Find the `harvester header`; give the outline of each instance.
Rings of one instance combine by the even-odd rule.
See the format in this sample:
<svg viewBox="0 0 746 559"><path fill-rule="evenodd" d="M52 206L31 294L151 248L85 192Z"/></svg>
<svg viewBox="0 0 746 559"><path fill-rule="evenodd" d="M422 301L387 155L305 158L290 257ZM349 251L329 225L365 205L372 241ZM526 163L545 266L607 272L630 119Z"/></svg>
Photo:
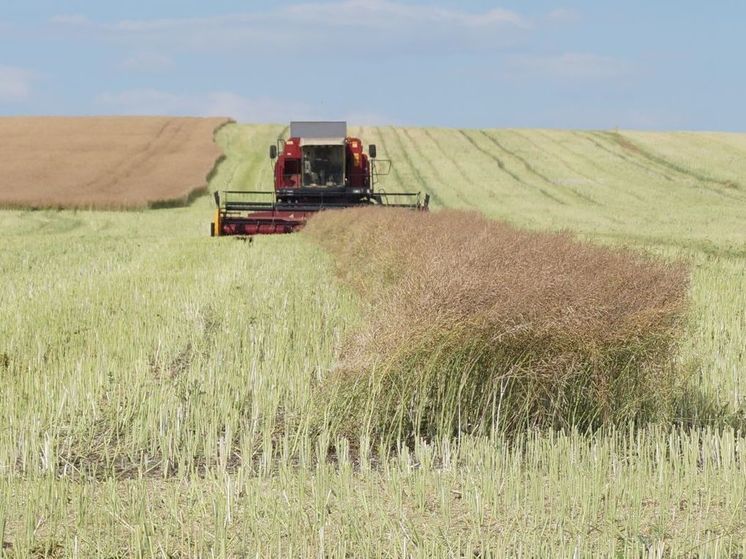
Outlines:
<svg viewBox="0 0 746 559"><path fill-rule="evenodd" d="M326 122L293 121L290 125L290 137L270 146L269 157L274 163L274 189L265 191L227 191L215 193L217 208L211 231L212 236L271 234L295 232L302 228L310 217L321 210L366 206L400 207L426 211L429 204L429 195L411 192L387 192L376 188L377 177L387 174L392 162L376 158L376 146L371 144L366 155L362 140L347 135L347 123L338 121Z"/></svg>

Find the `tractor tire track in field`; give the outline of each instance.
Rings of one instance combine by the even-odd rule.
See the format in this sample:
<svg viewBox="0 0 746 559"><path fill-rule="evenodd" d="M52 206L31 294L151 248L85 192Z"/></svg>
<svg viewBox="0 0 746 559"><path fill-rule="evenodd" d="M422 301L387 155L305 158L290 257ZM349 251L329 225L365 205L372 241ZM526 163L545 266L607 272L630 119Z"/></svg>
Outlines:
<svg viewBox="0 0 746 559"><path fill-rule="evenodd" d="M421 161L430 163L429 168L436 171L437 175L437 165L438 161L434 160L431 156L427 154L427 150L420 149L418 142L413 139L409 130L403 128L399 129L395 131L404 135L412 147L412 151L416 154ZM468 207L472 208L474 207L474 203L463 195L460 191L456 190L457 185L449 182L443 185L458 198L457 199ZM454 163L447 157L447 161L452 164ZM457 171L461 172L460 168L456 166ZM437 142L433 143L437 146Z"/></svg>
<svg viewBox="0 0 746 559"><path fill-rule="evenodd" d="M649 174L662 178L668 182L679 186L683 186L694 190L698 190L696 185L690 184L689 180L682 182L669 173L674 170L669 167L648 159L640 157L638 151L634 149L626 149L608 136L612 133L602 131L589 133L584 137L597 147L608 153L616 156L642 170ZM622 153L616 152L613 148L620 149ZM604 146L602 142L604 142L611 147ZM685 175L685 179L691 179L691 177ZM623 153L629 153L632 155L627 156Z"/></svg>
<svg viewBox="0 0 746 559"><path fill-rule="evenodd" d="M479 184L479 182L470 177L471 171L469 167L465 167L443 147L429 129L423 129L424 133L433 143L446 160L450 162L459 172L464 178L469 178L471 184ZM490 189L484 189L488 198L495 199L497 195ZM464 133L460 129L458 132ZM470 201L469 205L473 205Z"/></svg>
<svg viewBox="0 0 746 559"><path fill-rule="evenodd" d="M175 128L172 126L164 127L160 136L151 141L148 146L139 153L130 161L126 161L121 173L115 177L99 190L106 191L114 188L124 180L128 179L139 170L152 164L153 160L158 158L161 151L166 151L169 146L174 146L179 145L177 138L181 135L183 124L179 123Z"/></svg>
<svg viewBox="0 0 746 559"><path fill-rule="evenodd" d="M593 138L593 132L570 131L569 134L584 141L588 141L597 149L616 157L629 164L645 172L645 174L663 178L663 179L672 183L675 179L664 172L641 163L633 158L629 158L606 147L597 140ZM576 151L565 145L559 144L561 148L570 153L574 159L583 161L604 175L614 175L598 162L596 158L585 155ZM624 194L644 204L648 204L649 200L633 192L629 189L625 189ZM558 158L570 169L579 174L583 174L569 164L566 159ZM552 139L542 132L542 133L550 142ZM580 193L575 191L580 196L584 196ZM610 218L613 222L615 218Z"/></svg>
<svg viewBox="0 0 746 559"><path fill-rule="evenodd" d="M713 185L717 188L707 188L711 191L724 197L739 199L739 196L733 196L728 193L720 191L720 188L735 189L741 190L742 186L732 181L716 179L705 176L690 169L685 168L678 164L641 146L637 143L617 132L599 132L599 136L603 137L617 145L622 149L633 154L658 166L675 172L688 178L706 184Z"/></svg>
<svg viewBox="0 0 746 559"><path fill-rule="evenodd" d="M484 132L485 136L507 153L523 163L526 167L528 171L542 179L548 184L555 188L559 186L570 193L576 198L595 206L601 206L602 204L596 200L572 188L567 185L563 185L536 170L526 159L514 152L509 150L500 144L497 139ZM521 138L539 151L545 151L532 139L517 131L511 132L517 137ZM567 163L567 161L555 156L566 167L573 172L593 182L592 178L582 173ZM553 139L549 138L551 143L555 143Z"/></svg>
<svg viewBox="0 0 746 559"><path fill-rule="evenodd" d="M671 177L639 162L639 161L609 148L595 138L593 132L577 131L579 132L572 132L575 136L590 143L596 148L622 161L626 164L641 170L647 174L660 177L669 182L674 181ZM642 203L648 203L648 200L628 189L624 194L629 196Z"/></svg>
<svg viewBox="0 0 746 559"><path fill-rule="evenodd" d="M442 155L444 159L454 166L464 178L468 178L472 184L476 183L470 175L470 171L467 166L466 169L456 158L443 148L443 146L439 143L437 138L433 135L431 130L427 129L423 129L424 134L432 141L436 148ZM494 193L490 192L490 197L494 197ZM409 139L413 141L410 135ZM467 203L471 205L471 201Z"/></svg>
<svg viewBox="0 0 746 559"><path fill-rule="evenodd" d="M157 117L15 117L0 120L1 136L13 139L0 153L0 167L7 182L0 184L0 203L5 207L32 208L77 208L119 210L129 208L167 207L185 205L207 191L206 185L223 158L214 141L216 131L230 120L217 118Z"/></svg>
<svg viewBox="0 0 746 559"><path fill-rule="evenodd" d="M162 125L153 137L140 149L132 155L128 154L126 158L121 160L110 168L105 169L91 180L84 184L85 187L92 187L98 184L96 191L105 192L109 190L124 178L131 176L132 172L138 168L154 155L154 149L157 144L166 133L167 129L174 123L170 119ZM106 181L106 177L112 177Z"/></svg>
<svg viewBox="0 0 746 559"><path fill-rule="evenodd" d="M587 156L583 153L579 153L566 145L566 142L558 142L545 131L540 130L536 132L552 144L557 146L562 150L572 155L571 159L575 161L580 161L604 175L608 174L606 170L598 162L595 158ZM570 164L568 158L564 158L559 155L554 155L560 162L573 172L587 179L594 184L603 184L595 179L596 178L580 171L574 166ZM572 187L568 184L563 185L577 197L593 205L601 206L604 205L588 195Z"/></svg>
<svg viewBox="0 0 746 559"><path fill-rule="evenodd" d="M608 147L601 142L601 133L595 132L573 132L574 135L589 142L598 149L637 168L642 170L647 173L660 177L669 182L673 182L676 180L665 172L640 162L640 160L626 155Z"/></svg>
<svg viewBox="0 0 746 559"><path fill-rule="evenodd" d="M24 212L24 221L32 222L35 224L30 229L36 232L42 233L63 234L72 232L81 228L86 225L83 219L74 216L77 214L71 214L64 212L39 212L32 210L28 210ZM28 234L25 231L20 234Z"/></svg>
<svg viewBox="0 0 746 559"><path fill-rule="evenodd" d="M399 189L406 189L403 179L399 170L392 162L390 172ZM383 153L390 158L389 152L387 151L386 144L383 135L378 127L374 127L373 132L377 137L378 145ZM429 193L423 185L422 189ZM381 191L386 191L382 188L380 188ZM436 198L431 194L434 200ZM423 181L418 181L422 184Z"/></svg>
<svg viewBox="0 0 746 559"><path fill-rule="evenodd" d="M517 182L528 187L537 189L545 196L557 203L563 205L567 204L540 186L531 184L525 181L518 175L507 169L504 162L494 153L484 148L473 138L467 134L465 130L460 130L461 135L478 151L485 155L496 163L499 169L510 176ZM510 156L522 163L528 172L539 177L544 182L554 186L552 182L543 175L535 171L527 161L506 149L494 138L488 135L485 131L481 130L480 133L500 150Z"/></svg>
<svg viewBox="0 0 746 559"><path fill-rule="evenodd" d="M495 137L484 130L480 130L481 134L491 143L507 155L517 160L525 167L526 171L535 176L547 184L553 186L557 186L550 178L536 170L526 159L515 152L508 149Z"/></svg>
<svg viewBox="0 0 746 559"><path fill-rule="evenodd" d="M405 148L403 143L397 133L397 128L390 126L388 128L392 133L393 138L396 142L403 161L410 169L415 179L420 185L423 191L431 196L431 198L437 205L446 207L442 199L430 188L428 183L421 174L418 169L414 164L408 152ZM405 185L399 172L394 171L402 188L406 189L408 185ZM381 146L385 145L380 128L376 127L376 131L381 139ZM395 167L392 163L392 168L395 169Z"/></svg>
<svg viewBox="0 0 746 559"><path fill-rule="evenodd" d="M156 165L162 153L174 149L183 144L187 143L189 131L184 129L184 121L177 120L168 122L150 142L131 159L126 160L121 168L121 173L114 173L114 177L98 190L107 191L116 187L144 168ZM201 186L188 195L188 199L192 200L194 196L205 193L206 185Z"/></svg>

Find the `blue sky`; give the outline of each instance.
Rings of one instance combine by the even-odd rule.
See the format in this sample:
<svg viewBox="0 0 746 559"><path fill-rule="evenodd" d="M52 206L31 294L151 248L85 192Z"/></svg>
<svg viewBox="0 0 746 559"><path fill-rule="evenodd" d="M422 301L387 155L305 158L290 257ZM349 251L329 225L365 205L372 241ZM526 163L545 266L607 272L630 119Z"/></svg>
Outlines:
<svg viewBox="0 0 746 559"><path fill-rule="evenodd" d="M204 1L188 0L111 2L32 0L0 0L0 115L45 114L166 114L225 115L249 122L283 122L293 119L347 119L355 123L479 127L629 128L746 131L746 75L744 71L746 1L707 2L660 0L526 2L370 0L246 1Z"/></svg>

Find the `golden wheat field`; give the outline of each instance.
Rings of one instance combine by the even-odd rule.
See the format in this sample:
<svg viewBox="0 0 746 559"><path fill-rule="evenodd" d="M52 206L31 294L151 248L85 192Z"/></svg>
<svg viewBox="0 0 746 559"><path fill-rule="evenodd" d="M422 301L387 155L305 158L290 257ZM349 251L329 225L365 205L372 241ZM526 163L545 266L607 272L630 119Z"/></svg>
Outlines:
<svg viewBox="0 0 746 559"><path fill-rule="evenodd" d="M185 203L197 193L205 191L209 174L221 152L213 141L214 131L229 120L222 118L117 117L2 117L0 124L0 206L9 207L99 208L120 209Z"/></svg>

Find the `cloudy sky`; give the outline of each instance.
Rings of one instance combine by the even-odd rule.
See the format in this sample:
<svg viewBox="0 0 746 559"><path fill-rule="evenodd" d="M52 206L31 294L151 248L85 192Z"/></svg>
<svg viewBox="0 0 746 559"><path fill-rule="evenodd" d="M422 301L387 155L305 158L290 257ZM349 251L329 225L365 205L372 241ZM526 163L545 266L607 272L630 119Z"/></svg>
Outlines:
<svg viewBox="0 0 746 559"><path fill-rule="evenodd" d="M479 127L522 127L746 130L746 33L746 2L725 0L708 2L681 0L458 1L372 0L245 1L229 0L98 1L0 0L0 115L41 114L159 114L226 115L243 121L284 122L293 119L347 119L357 123Z"/></svg>

